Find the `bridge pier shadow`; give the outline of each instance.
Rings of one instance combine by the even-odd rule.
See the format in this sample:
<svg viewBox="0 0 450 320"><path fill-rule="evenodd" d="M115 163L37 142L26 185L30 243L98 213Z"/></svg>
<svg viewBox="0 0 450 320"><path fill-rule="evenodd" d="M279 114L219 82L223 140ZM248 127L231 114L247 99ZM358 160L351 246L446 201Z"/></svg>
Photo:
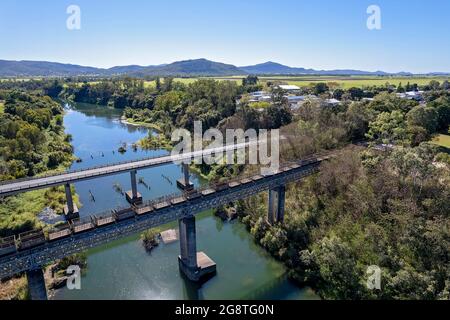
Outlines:
<svg viewBox="0 0 450 320"><path fill-rule="evenodd" d="M187 278L187 277L180 269L180 273L182 280L183 278L185 292L186 294L186 299L193 300L201 300L200 295L200 290L202 286L202 283L197 282L193 282Z"/></svg>
<svg viewBox="0 0 450 320"><path fill-rule="evenodd" d="M207 274L200 279L199 281L195 281L195 282L189 279L185 274L185 273L180 270L180 274L182 279L183 279L185 292L186 294L186 298L190 300L203 300L204 298L201 293L201 289L204 283L205 284L206 283L216 275L216 273L212 274Z"/></svg>

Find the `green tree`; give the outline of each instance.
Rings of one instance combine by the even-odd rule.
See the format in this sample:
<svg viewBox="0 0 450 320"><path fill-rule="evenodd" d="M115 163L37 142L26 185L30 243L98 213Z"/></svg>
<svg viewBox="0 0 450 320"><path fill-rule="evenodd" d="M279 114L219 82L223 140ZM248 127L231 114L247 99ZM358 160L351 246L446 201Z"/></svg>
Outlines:
<svg viewBox="0 0 450 320"><path fill-rule="evenodd" d="M429 86L431 89L432 90L438 90L440 89L440 85L439 81L433 80L431 80L429 84Z"/></svg>
<svg viewBox="0 0 450 320"><path fill-rule="evenodd" d="M389 144L394 143L400 143L405 140L406 136L406 125L404 116L402 112L396 110L391 112L383 112L377 116L375 120L369 124L369 130L366 136L371 139L379 143Z"/></svg>
<svg viewBox="0 0 450 320"><path fill-rule="evenodd" d="M161 79L158 77L156 77L155 82L156 91L159 92L160 92L162 87L161 84Z"/></svg>
<svg viewBox="0 0 450 320"><path fill-rule="evenodd" d="M258 81L259 81L258 77L253 75L250 75L248 76L242 80L242 85L245 86L252 86L257 85Z"/></svg>
<svg viewBox="0 0 450 320"><path fill-rule="evenodd" d="M427 106L428 106L435 109L437 113L437 130L442 131L442 130L446 130L450 124L450 98L448 97L443 96L427 104Z"/></svg>
<svg viewBox="0 0 450 320"><path fill-rule="evenodd" d="M351 96L352 100L359 100L363 98L364 96L364 92L361 88L353 87L349 89L348 88L348 92Z"/></svg>
<svg viewBox="0 0 450 320"><path fill-rule="evenodd" d="M345 91L342 89L339 88L333 91L333 98L339 100L341 100L343 95L344 95Z"/></svg>
<svg viewBox="0 0 450 320"><path fill-rule="evenodd" d="M412 109L407 115L407 121L409 126L420 126L426 129L429 134L435 133L438 126L438 114L434 108L418 106Z"/></svg>
<svg viewBox="0 0 450 320"><path fill-rule="evenodd" d="M329 91L329 88L327 84L325 83L318 83L314 85L313 90L315 95L320 95Z"/></svg>
<svg viewBox="0 0 450 320"><path fill-rule="evenodd" d="M406 113L410 111L414 107L418 105L418 103L412 100L402 99L398 97L394 94L387 93L386 91L375 96L373 101L370 102L369 107L376 112L391 112L397 110Z"/></svg>

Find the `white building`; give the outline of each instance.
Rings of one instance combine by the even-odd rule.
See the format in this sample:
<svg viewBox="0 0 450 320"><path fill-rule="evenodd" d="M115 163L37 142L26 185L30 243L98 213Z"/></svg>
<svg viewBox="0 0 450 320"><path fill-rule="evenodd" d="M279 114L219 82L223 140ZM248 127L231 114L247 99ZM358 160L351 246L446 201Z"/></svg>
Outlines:
<svg viewBox="0 0 450 320"><path fill-rule="evenodd" d="M304 96L304 95L302 96L287 96L288 101L290 104L293 103L303 102L306 98L308 96Z"/></svg>
<svg viewBox="0 0 450 320"><path fill-rule="evenodd" d="M410 92L401 93L397 93L397 95L399 98L411 100L422 101L423 99L423 91L408 91Z"/></svg>
<svg viewBox="0 0 450 320"><path fill-rule="evenodd" d="M268 92L264 91L258 91L250 93L249 94L250 99L249 102L256 102L265 101L267 102L271 100L271 96Z"/></svg>
<svg viewBox="0 0 450 320"><path fill-rule="evenodd" d="M327 106L332 106L332 107L336 106L340 104L340 101L336 99L332 98L333 99L325 99L323 102L324 105Z"/></svg>
<svg viewBox="0 0 450 320"><path fill-rule="evenodd" d="M280 85L277 87L288 92L299 91L300 89L301 88L295 85Z"/></svg>
<svg viewBox="0 0 450 320"><path fill-rule="evenodd" d="M293 110L293 111L297 110L307 101L313 102L321 100L316 96L314 95L306 95L304 96L287 96L288 100L291 110Z"/></svg>
<svg viewBox="0 0 450 320"><path fill-rule="evenodd" d="M252 97L259 97L269 94L265 91L255 91L257 92L252 92L248 94Z"/></svg>

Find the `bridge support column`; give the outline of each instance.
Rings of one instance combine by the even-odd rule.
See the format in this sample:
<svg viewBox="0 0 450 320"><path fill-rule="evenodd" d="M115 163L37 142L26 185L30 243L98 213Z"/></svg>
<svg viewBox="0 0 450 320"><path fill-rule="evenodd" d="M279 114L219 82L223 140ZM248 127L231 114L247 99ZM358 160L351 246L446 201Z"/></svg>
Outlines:
<svg viewBox="0 0 450 320"><path fill-rule="evenodd" d="M195 217L192 214L179 220L180 249L181 253L178 259L180 269L190 281L200 281L207 276L216 273L216 264L203 252L197 252L196 243L196 234Z"/></svg>
<svg viewBox="0 0 450 320"><path fill-rule="evenodd" d="M192 190L194 186L193 183L190 182L189 177L190 179L189 170L189 164L183 163L182 166L183 177L181 179L177 180L177 187L183 190Z"/></svg>
<svg viewBox="0 0 450 320"><path fill-rule="evenodd" d="M79 218L79 211L75 203L74 203L71 191L71 185L67 183L65 186L66 204L63 209L65 218L66 220L70 220Z"/></svg>
<svg viewBox="0 0 450 320"><path fill-rule="evenodd" d="M285 185L269 190L269 196L268 217L268 221L271 225L276 222L284 222L285 200Z"/></svg>
<svg viewBox="0 0 450 320"><path fill-rule="evenodd" d="M133 204L137 204L142 203L142 196L137 190L137 179L136 181L137 170L134 170L130 172L131 182L131 186L132 190L126 192L126 198L129 203Z"/></svg>
<svg viewBox="0 0 450 320"><path fill-rule="evenodd" d="M35 270L31 270L26 272L28 284L29 295L31 300L47 300L47 293L46 289L44 276L43 271L42 269L39 269Z"/></svg>

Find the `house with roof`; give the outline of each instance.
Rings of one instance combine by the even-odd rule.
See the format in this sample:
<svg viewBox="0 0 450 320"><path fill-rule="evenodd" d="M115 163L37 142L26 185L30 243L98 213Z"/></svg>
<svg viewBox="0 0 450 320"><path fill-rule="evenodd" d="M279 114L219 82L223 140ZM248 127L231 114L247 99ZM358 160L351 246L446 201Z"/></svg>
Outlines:
<svg viewBox="0 0 450 320"><path fill-rule="evenodd" d="M313 102L319 101L320 100L317 96L313 95L304 95L300 96L287 96L287 97L289 104L290 107L292 111L298 110L304 103L308 101Z"/></svg>
<svg viewBox="0 0 450 320"><path fill-rule="evenodd" d="M331 99L327 99L323 100L322 105L329 107L333 107L338 106L341 102L339 100L332 98Z"/></svg>
<svg viewBox="0 0 450 320"><path fill-rule="evenodd" d="M280 89L281 89L289 93L295 92L296 91L300 91L300 87L299 87L295 85L280 85L276 86Z"/></svg>
<svg viewBox="0 0 450 320"><path fill-rule="evenodd" d="M400 99L405 99L419 101L423 101L423 95L424 91L409 91L407 92L401 93L397 93L397 97L402 98Z"/></svg>

